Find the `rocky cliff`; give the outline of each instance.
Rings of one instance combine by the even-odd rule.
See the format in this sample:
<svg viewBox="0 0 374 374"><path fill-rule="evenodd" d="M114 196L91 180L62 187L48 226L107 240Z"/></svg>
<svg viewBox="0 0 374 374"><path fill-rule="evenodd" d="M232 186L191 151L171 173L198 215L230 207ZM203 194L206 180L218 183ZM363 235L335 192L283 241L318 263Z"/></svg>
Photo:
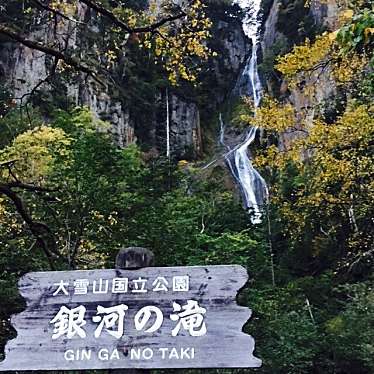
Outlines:
<svg viewBox="0 0 374 374"><path fill-rule="evenodd" d="M203 153L203 128L201 121L210 122L213 115L214 109L221 105L231 90L231 86L239 73L248 54L248 43L241 28L240 16L237 12L237 7L227 4L211 2L207 10L208 15L214 19L213 36L209 42L213 50L218 52L219 58L211 59L201 73L204 84L197 88L184 84L178 88L168 87L167 83L158 84L153 76L142 74L142 65L146 65L143 55L131 66L115 66L121 89L112 89L110 82L98 83L81 75L77 75L74 80L67 81L63 84L59 83L58 92L51 82L50 73L53 61L43 53L18 45L0 41L0 65L1 81L18 103L24 104L30 97L30 93L43 92L44 97L60 106L73 105L81 105L88 106L96 116L110 124L109 130L117 144L121 147L136 141L147 148L154 148L159 153L164 154L166 145L166 122L169 115L171 154L178 158L195 158ZM31 25L29 33L30 39L56 41L60 43L68 43L68 48L75 49L82 43L91 43L89 48L99 48L95 41L87 41L87 36L79 33L77 25L70 22L65 22L60 25L64 30L54 29L47 26L43 31L33 32ZM89 24L91 31L101 28L96 22L95 14L89 13L83 5L77 8L78 19ZM166 114L166 88L170 91L168 107L170 112ZM69 35L67 40L59 40L59 34ZM124 61L129 45L124 47ZM37 104L43 105L43 100Z"/></svg>
<svg viewBox="0 0 374 374"><path fill-rule="evenodd" d="M158 154L166 154L166 126L169 121L171 154L177 158L195 159L204 153L204 147L213 133L217 131L218 113L229 97L249 55L250 43L243 32L241 22L243 17L238 6L221 2L208 2L207 14L213 21L212 37L209 43L212 49L218 53L218 57L210 59L203 69L199 78L203 84L196 88L184 83L179 87L171 87L164 78L160 84L158 77L146 70L153 70L141 55L130 67L125 64L115 67L120 88L114 89L108 81L101 84L78 74L74 79L58 85L58 91L49 77L53 60L42 53L25 47L0 41L0 79L18 102L25 102L33 91L41 90L45 93L41 106L46 97L61 106L74 105L87 105L96 116L110 124L109 130L120 148L136 141L147 149L153 148ZM271 95L288 100L294 104L297 111L306 113L311 120L314 116L315 107L301 89L288 90L287 84L274 70L275 56L289 51L293 44L302 42L306 36L312 37L317 30L332 28L336 20L336 2L332 0L325 1L313 0L309 9L304 7L304 0L275 0L263 2L260 69L263 85ZM69 48L74 49L82 43L89 43L92 48L101 47L95 42L80 34L76 25L65 21L61 26L64 30L46 28L35 33L30 26L30 36L35 40L54 40L58 43L67 43ZM326 104L330 96L336 95L336 89L328 74L323 72L320 77L316 96L318 104ZM82 5L77 9L78 19L87 22L92 32L99 29L95 16ZM126 60L127 48L131 48L131 41L124 46L124 60ZM61 31L70 36L67 40L60 40Z"/></svg>
<svg viewBox="0 0 374 374"><path fill-rule="evenodd" d="M310 124L317 114L329 111L332 104L330 99L337 95L337 89L335 83L327 69L316 72L318 82L312 95L308 89L311 84L307 79L302 86L290 89L287 83L274 69L276 57L289 51L294 44L300 43L307 37L312 39L319 30L331 30L337 23L337 4L335 0L324 1L316 0L312 1L309 8L304 7L304 1L296 1L275 0L267 5L266 15L263 25L261 47L263 57L262 68L262 76L269 94L282 100L289 101L295 109L298 118L305 120ZM301 134L297 132L289 132L281 136L279 144L281 148L287 147L288 141Z"/></svg>

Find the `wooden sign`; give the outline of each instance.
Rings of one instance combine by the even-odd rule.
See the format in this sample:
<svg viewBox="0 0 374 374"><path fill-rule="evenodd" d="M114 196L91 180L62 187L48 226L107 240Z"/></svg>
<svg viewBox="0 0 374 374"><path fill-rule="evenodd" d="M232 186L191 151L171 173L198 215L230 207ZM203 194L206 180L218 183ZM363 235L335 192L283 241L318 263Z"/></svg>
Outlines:
<svg viewBox="0 0 374 374"><path fill-rule="evenodd" d="M11 370L69 370L135 368L155 368L260 367L261 361L253 356L254 342L252 337L242 332L242 327L252 314L249 309L236 304L237 291L244 286L248 278L245 268L238 266L207 266L203 267L189 267L145 268L137 270L102 270L28 273L19 282L20 293L26 299L27 307L25 311L12 317L11 321L17 332L17 337L8 342L5 350L6 358L0 365L0 371Z"/></svg>

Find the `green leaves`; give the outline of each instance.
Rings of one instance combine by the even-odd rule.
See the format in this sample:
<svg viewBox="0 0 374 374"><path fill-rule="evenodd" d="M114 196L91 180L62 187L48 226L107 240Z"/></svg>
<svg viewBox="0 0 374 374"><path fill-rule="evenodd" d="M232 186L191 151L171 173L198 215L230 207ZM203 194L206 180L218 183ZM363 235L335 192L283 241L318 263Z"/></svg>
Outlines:
<svg viewBox="0 0 374 374"><path fill-rule="evenodd" d="M364 364L361 368L361 373L371 373L374 368L373 358L374 350L374 332L373 328L374 320L374 305L373 282L370 281L359 284L351 284L339 288L339 291L348 296L348 303L343 303L343 310L338 315L326 322L326 327L329 334L328 339L337 361L348 370L356 360L360 360Z"/></svg>
<svg viewBox="0 0 374 374"><path fill-rule="evenodd" d="M364 52L365 50L370 53L372 53L372 48L374 41L374 13L373 9L366 8L361 10L358 14L354 15L351 21L340 29L337 35L337 39L338 43L342 46L342 52L346 53L353 50L360 53Z"/></svg>
<svg viewBox="0 0 374 374"><path fill-rule="evenodd" d="M263 360L264 366L261 372L268 373L307 373L312 372L317 357L321 350L322 337L313 319L306 303L307 298L302 289L293 283L276 289L267 287L261 289L251 286L248 299L251 307L254 311L253 319L248 325L250 332L256 339L256 352Z"/></svg>

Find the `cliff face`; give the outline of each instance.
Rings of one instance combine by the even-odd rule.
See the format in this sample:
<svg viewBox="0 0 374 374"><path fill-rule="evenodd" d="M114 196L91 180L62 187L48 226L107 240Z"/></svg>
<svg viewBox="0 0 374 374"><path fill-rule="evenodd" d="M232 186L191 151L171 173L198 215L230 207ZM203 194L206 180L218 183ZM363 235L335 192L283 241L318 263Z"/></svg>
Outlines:
<svg viewBox="0 0 374 374"><path fill-rule="evenodd" d="M293 44L300 42L306 37L312 38L317 30L330 30L336 25L337 19L337 4L335 0L322 1L318 0L312 1L309 9L300 7L304 5L296 0L291 2L279 0L274 0L269 8L267 16L264 22L261 45L262 53L265 58L270 56L274 64L276 54L288 51ZM337 89L334 81L331 77L330 73L327 68L326 70L318 71L318 83L310 96L308 88L311 85L311 81L305 80L303 87L289 89L286 81L282 79L274 80L274 75L268 74L263 76L268 92L274 96L290 102L295 109L298 118L302 118L310 124L318 113L317 111L327 112L331 104L329 100L337 95ZM288 132L280 136L279 143L280 148L285 148L289 142L295 137L300 136L299 132ZM290 17L290 25L287 27L287 18Z"/></svg>
<svg viewBox="0 0 374 374"><path fill-rule="evenodd" d="M55 87L51 87L52 76L50 76L53 65L52 58L39 51L31 49L19 44L5 43L0 41L0 61L1 83L7 88L18 103L22 105L30 98L30 94L35 93L39 90L48 95L50 100L54 101L58 107L63 102L75 105L88 106L97 117L110 123L109 130L117 144L122 147L135 141L134 131L128 109L121 101L119 97L112 97L108 87L100 86L91 79L85 79L80 75L76 75L74 81L62 83L58 93L54 92ZM31 40L54 42L60 45L66 43L66 49L76 49L83 41L79 36L78 27L72 22L61 22L53 29L47 25L37 32L31 31L28 36ZM78 3L77 14L78 22L87 22L90 30L97 28L95 17L87 11L87 7ZM68 39L63 39L61 35L67 35ZM33 20L37 24L39 20Z"/></svg>
<svg viewBox="0 0 374 374"><path fill-rule="evenodd" d="M131 79L130 74L137 74L136 67L129 73L121 66L116 67L123 91L114 89L108 84L102 85L79 74L76 79L64 83L57 94L51 90L49 73L53 64L52 59L41 52L35 51L23 46L0 42L0 66L1 80L18 102L25 102L33 90L44 90L54 101L61 100L76 105L88 106L97 117L108 122L110 126L109 130L117 144L122 147L137 141L142 144L156 149L158 153L164 153L166 144L166 104L165 85L161 87L155 86L144 95L148 105L142 108L142 97L138 99L126 91ZM215 17L214 21L213 36L211 40L212 48L217 51L220 57L211 60L202 74L215 88L209 87L194 89L186 86L174 89L170 87L169 104L170 142L172 155L179 158L197 158L203 150L201 118L208 122L211 118L212 110L223 103L231 88L231 84L239 73L248 54L248 43L242 31L240 20L228 16L231 11L231 6L222 4L217 8L212 2L207 9L209 15ZM57 40L62 31L69 36L68 48L74 49L86 42L72 22L63 23L64 30L46 30L30 33L29 38L35 40ZM77 9L79 20L87 22L91 30L95 31L101 26L97 24L94 14L90 14L83 5ZM152 85L148 78L139 76L140 84ZM94 41L89 47L98 48ZM124 53L124 61L127 53L125 46ZM212 94L207 98L210 89ZM209 104L205 104L208 98Z"/></svg>
<svg viewBox="0 0 374 374"><path fill-rule="evenodd" d="M217 114L229 97L250 53L250 43L242 31L241 16L238 7L224 3L208 2L207 14L213 21L212 39L209 41L210 47L218 53L218 57L210 60L204 67L200 77L202 84L197 89L185 84L178 88L169 87L164 83L160 85L154 84L151 77L142 77L142 71L136 66L129 72L122 64L116 67L118 78L122 89L114 89L108 84L101 85L91 79L86 79L80 74L73 79L64 83L57 94L51 91L52 86L46 81L54 61L42 53L25 47L0 41L0 79L13 94L17 101L24 102L35 88L41 89L48 93L50 100L60 100L76 105L87 105L96 116L110 124L109 130L117 144L122 147L134 142L144 145L147 149L152 148L159 154L166 154L166 134L167 116L169 116L171 154L177 158L195 159L204 153L204 139L212 136L207 129L217 118ZM332 27L335 23L337 6L335 0L322 1L313 0L309 9L304 7L304 2L300 0L273 0L264 4L261 50L260 73L266 90L273 96L284 98L294 104L297 111L306 113L307 118L313 119L316 106L311 104L311 99L298 89L288 90L287 82L277 79L272 69L276 55L289 50L292 45L303 41L306 36L313 36L314 30ZM74 49L87 42L74 25L68 22L62 24L63 30L54 30L46 29L30 35L33 40L57 40L62 32L69 35L68 48ZM318 104L325 105L330 97L336 95L336 87L326 71L320 75L316 96ZM83 5L77 9L79 19L89 23L89 29L97 32L99 27L94 14L90 14ZM147 86L142 92L128 93L128 86ZM92 48L99 48L94 41L90 41ZM285 136L281 141L281 145L289 141ZM128 52L124 48L124 61ZM168 113L166 102L168 89Z"/></svg>
<svg viewBox="0 0 374 374"><path fill-rule="evenodd" d="M208 16L213 20L212 37L209 41L209 45L212 50L217 52L218 56L210 59L203 65L199 80L200 84L194 88L190 85L182 82L178 87L164 87L156 92L156 99L153 104L152 111L152 118L150 122L143 118L143 113L135 114L135 130L139 143L144 144L159 153L166 155L166 132L167 116L169 114L171 155L179 159L194 160L209 152L207 144L215 143L212 137L216 138L217 122L218 113L227 102L230 97L238 77L244 67L250 51L250 44L243 31L241 21L240 14L237 7L233 7L222 4L218 5L212 3L207 9ZM168 105L169 111L167 111L167 96L166 91L168 91Z"/></svg>

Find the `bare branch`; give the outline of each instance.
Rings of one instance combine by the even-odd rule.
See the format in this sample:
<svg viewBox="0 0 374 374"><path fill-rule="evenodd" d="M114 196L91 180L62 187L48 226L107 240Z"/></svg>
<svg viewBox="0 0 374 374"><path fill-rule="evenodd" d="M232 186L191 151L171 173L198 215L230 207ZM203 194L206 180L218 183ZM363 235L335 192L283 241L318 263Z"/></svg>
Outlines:
<svg viewBox="0 0 374 374"><path fill-rule="evenodd" d="M0 168L4 168L2 167L8 168L13 166L18 160L19 159L11 159L13 160L9 160L1 162L0 163Z"/></svg>
<svg viewBox="0 0 374 374"><path fill-rule="evenodd" d="M31 39L6 24L2 23L0 26L0 34L4 35L17 42L31 49L40 51L47 55L53 56L57 64L60 60L70 67L91 77L101 85L106 86L98 77L99 71L96 71L87 64L68 54L65 49L59 49ZM99 14L109 19L113 25L118 27L127 34L150 33L155 33L161 27L166 24L182 18L186 16L186 12L180 10L177 14L166 16L155 22L145 26L137 27L130 27L113 12L111 10L94 0L78 0L82 3ZM54 8L40 0L30 0L38 7L51 13L56 17L61 17L66 20L71 21L76 21L60 10ZM49 76L38 83L31 93L33 93L44 83L48 81L50 77ZM100 75L103 72L100 67Z"/></svg>
<svg viewBox="0 0 374 374"><path fill-rule="evenodd" d="M39 186L31 185L33 184L28 184L17 181L15 182L6 183L9 188L18 188L33 192L56 192L56 190L55 189L51 189Z"/></svg>
<svg viewBox="0 0 374 374"><path fill-rule="evenodd" d="M0 184L0 193L8 197L13 202L15 207L17 211L21 216L24 221L28 226L31 232L34 236L38 243L41 247L47 258L52 269L54 269L53 259L57 257L63 259L63 256L58 252L56 244L56 240L52 232L49 227L45 224L39 221L35 221L29 213L21 197L15 192L12 189L9 185L5 184Z"/></svg>
<svg viewBox="0 0 374 374"><path fill-rule="evenodd" d="M166 17L157 22L154 23L147 26L134 28L132 29L132 33L138 33L153 32L159 28L166 24L182 18L186 16L186 12L182 12L173 16Z"/></svg>
<svg viewBox="0 0 374 374"><path fill-rule="evenodd" d="M76 59L61 52L61 51L51 48L40 43L29 39L16 33L8 27L0 23L0 34L5 35L14 40L24 45L29 48L40 51L46 54L54 57L58 60L62 60L69 66L77 70L87 74L91 76L101 84L103 84L96 76L96 72L91 69Z"/></svg>
<svg viewBox="0 0 374 374"><path fill-rule="evenodd" d="M94 10L98 13L105 16L110 19L113 23L115 25L119 27L123 30L129 33L132 33L132 29L125 23L119 19L118 18L115 14L103 6L99 4L94 1L88 0L79 0L80 2L85 4L86 5L90 8Z"/></svg>
<svg viewBox="0 0 374 374"><path fill-rule="evenodd" d="M45 4L38 0L30 0L33 2L42 9L52 13L68 21L73 22L79 23L83 24L84 23L68 16L62 12L61 12L57 9L51 7L46 4Z"/></svg>
<svg viewBox="0 0 374 374"><path fill-rule="evenodd" d="M126 23L119 19L113 12L101 5L92 0L78 0L85 4L90 8L94 10L100 14L105 16L111 20L115 25L119 27L124 31L130 34L137 33L143 33L152 32L166 24L182 18L187 15L182 10L180 13L166 17L152 24L142 27L137 27L133 28L129 27Z"/></svg>

